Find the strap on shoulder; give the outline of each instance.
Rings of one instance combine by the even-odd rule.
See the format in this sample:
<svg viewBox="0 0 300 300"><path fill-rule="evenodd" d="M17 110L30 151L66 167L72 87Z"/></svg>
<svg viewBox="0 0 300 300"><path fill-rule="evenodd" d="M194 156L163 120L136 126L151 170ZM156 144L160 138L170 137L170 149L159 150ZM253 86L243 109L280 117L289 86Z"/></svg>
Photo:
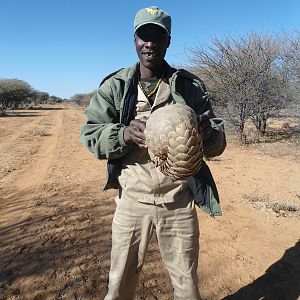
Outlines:
<svg viewBox="0 0 300 300"><path fill-rule="evenodd" d="M207 97L208 95L206 88L203 81L197 76L190 72L184 69L178 69L178 75L182 77L186 78L192 81L198 85L200 87L204 94L204 97Z"/></svg>
<svg viewBox="0 0 300 300"><path fill-rule="evenodd" d="M108 79L112 77L120 71L124 69L125 68L122 68L106 76L101 82L99 86L99 87Z"/></svg>
<svg viewBox="0 0 300 300"><path fill-rule="evenodd" d="M178 75L179 75L188 79L193 80L201 81L197 76L190 72L184 69L178 69Z"/></svg>

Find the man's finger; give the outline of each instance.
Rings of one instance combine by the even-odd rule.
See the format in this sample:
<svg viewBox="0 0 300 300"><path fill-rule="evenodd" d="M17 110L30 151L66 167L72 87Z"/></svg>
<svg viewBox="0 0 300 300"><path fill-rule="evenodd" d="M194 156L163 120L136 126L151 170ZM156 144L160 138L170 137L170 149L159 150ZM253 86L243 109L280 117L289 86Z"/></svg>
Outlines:
<svg viewBox="0 0 300 300"><path fill-rule="evenodd" d="M143 116L140 120L141 122L145 124L147 122L148 118L145 116Z"/></svg>
<svg viewBox="0 0 300 300"><path fill-rule="evenodd" d="M134 134L137 138L144 140L145 140L145 137L143 133L139 131L135 131Z"/></svg>
<svg viewBox="0 0 300 300"><path fill-rule="evenodd" d="M133 120L131 123L131 125L135 130L143 132L145 128L145 123L142 122L138 120Z"/></svg>

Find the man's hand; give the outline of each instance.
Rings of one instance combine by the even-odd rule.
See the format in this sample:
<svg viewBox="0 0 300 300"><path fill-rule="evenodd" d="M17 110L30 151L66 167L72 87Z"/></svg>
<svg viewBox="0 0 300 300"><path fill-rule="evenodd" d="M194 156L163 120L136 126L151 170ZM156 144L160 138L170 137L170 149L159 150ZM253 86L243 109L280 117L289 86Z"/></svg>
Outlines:
<svg viewBox="0 0 300 300"><path fill-rule="evenodd" d="M133 143L137 144L140 148L146 148L145 141L144 130L145 130L147 118L145 117L140 118L142 119L135 119L131 121L129 126L125 128L124 133L124 139L127 144Z"/></svg>
<svg viewBox="0 0 300 300"><path fill-rule="evenodd" d="M212 130L211 123L208 116L206 115L201 115L197 117L198 119L198 123L199 133L200 131L203 135L203 139L204 141L209 139L211 135Z"/></svg>

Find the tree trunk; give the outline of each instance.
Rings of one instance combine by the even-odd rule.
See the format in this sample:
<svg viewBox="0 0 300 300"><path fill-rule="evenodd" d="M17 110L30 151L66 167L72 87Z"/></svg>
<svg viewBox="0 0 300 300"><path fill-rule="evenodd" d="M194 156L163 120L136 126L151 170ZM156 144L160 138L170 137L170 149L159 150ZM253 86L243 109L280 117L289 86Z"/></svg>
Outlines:
<svg viewBox="0 0 300 300"><path fill-rule="evenodd" d="M262 114L259 119L259 125L258 123L259 127L258 128L261 134L264 135L266 131L267 123L267 117L263 114Z"/></svg>

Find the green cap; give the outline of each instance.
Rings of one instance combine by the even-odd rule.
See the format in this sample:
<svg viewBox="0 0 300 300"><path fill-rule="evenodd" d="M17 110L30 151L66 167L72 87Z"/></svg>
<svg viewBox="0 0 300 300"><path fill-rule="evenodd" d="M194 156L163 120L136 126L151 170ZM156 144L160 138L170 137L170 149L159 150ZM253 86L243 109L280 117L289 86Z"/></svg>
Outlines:
<svg viewBox="0 0 300 300"><path fill-rule="evenodd" d="M155 6L150 6L152 7L142 9L138 11L135 17L134 24L134 31L136 32L137 29L144 25L149 24L154 24L160 26L166 30L169 36L171 33L171 18L169 14Z"/></svg>

